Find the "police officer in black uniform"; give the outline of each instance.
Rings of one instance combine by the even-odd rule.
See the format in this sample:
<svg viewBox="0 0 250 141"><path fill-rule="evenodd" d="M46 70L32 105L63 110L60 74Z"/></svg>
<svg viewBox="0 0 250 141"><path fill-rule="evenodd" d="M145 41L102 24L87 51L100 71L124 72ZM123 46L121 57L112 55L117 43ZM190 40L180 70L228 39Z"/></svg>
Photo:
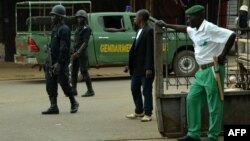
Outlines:
<svg viewBox="0 0 250 141"><path fill-rule="evenodd" d="M87 24L87 14L85 10L78 10L75 16L76 16L77 20L78 26L75 32L75 37L74 52L72 56L71 55L72 62L72 66L71 81L73 89L75 92L76 95L77 93L77 80L79 68L82 75L86 82L87 89L88 89L86 93L82 95L82 97L86 97L93 96L95 95L94 91L92 87L92 83L88 72L88 49L87 51L88 43L91 34L91 30L89 26Z"/></svg>
<svg viewBox="0 0 250 141"><path fill-rule="evenodd" d="M68 66L70 61L70 39L71 33L69 27L65 24L63 19L64 19L66 12L65 7L61 5L55 5L52 9L51 13L52 27L51 40L47 50L48 50L48 56L45 67L46 89L49 96L50 102L51 104L48 110L42 112L42 114L59 114L59 110L57 105L58 87L58 81L64 93L67 97L69 97L71 104L71 108L70 113L76 113L78 110L79 104L75 99L72 88L69 83L69 70Z"/></svg>

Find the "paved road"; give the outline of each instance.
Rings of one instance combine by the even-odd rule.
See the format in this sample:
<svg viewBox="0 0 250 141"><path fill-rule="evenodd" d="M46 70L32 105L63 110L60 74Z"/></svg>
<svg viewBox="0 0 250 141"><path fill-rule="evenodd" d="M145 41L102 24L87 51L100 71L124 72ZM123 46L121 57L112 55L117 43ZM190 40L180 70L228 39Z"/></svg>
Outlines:
<svg viewBox="0 0 250 141"><path fill-rule="evenodd" d="M46 116L40 114L41 111L47 109L49 104L45 89L44 78L43 80L44 74L36 69L32 69L31 66L17 65L13 63L7 63L0 60L0 141L83 141L163 141L167 138L162 138L158 131L155 114L153 116L153 121L148 123L141 123L140 120L129 120L125 118L126 114L133 112L133 104L130 92L130 80L113 79L109 80L97 80L93 83L96 93L96 97L86 98L82 98L78 96L77 99L80 103L80 108L78 114L70 114L69 109L70 105L68 100L59 88L58 104L60 109L60 115ZM110 75L115 76L127 76L122 72L123 68L106 68L104 69L91 69L90 74L94 77L104 76L109 77ZM185 87L179 87L179 89L174 88L168 90L168 93L179 93L182 91L187 91ZM85 83L80 83L78 89L80 93L86 92ZM176 139L166 139L170 141L175 141Z"/></svg>
<svg viewBox="0 0 250 141"><path fill-rule="evenodd" d="M70 114L69 111L70 104L68 99L62 93L61 88L59 91L58 103L60 110L60 115L41 115L40 112L48 108L48 99L45 90L44 80L20 80L18 81L0 81L0 140L3 141L79 141L134 141L161 141L166 140L166 138L162 138L158 131L155 114L153 116L153 122L143 123L138 119L136 120L130 120L125 118L126 114L133 112L133 106L129 88L130 80L110 80L94 81L93 85L97 96L89 98L82 98L78 96L77 99L80 103L80 108L78 114ZM85 91L85 83L80 83L78 89L80 93ZM168 139L168 141L174 141L177 139Z"/></svg>
<svg viewBox="0 0 250 141"><path fill-rule="evenodd" d="M77 99L80 103L79 113L75 114L69 114L69 107L70 105L68 99L63 94L61 90L59 92L58 102L60 110L60 115L45 116L40 114L41 110L44 110L48 108L48 100L45 91L44 81L33 80L31 81L0 81L0 109L1 113L0 120L0 141L45 141L43 140L52 141L80 141L113 140L136 139L147 139L156 140L162 138L158 132L155 116L154 115L153 122L145 123L141 123L140 120L129 120L125 118L125 115L133 111L133 107L129 89L129 80L105 81L94 81L94 87L96 91L96 96L91 98L82 98L78 96ZM84 83L80 83L79 92L84 92L85 88Z"/></svg>

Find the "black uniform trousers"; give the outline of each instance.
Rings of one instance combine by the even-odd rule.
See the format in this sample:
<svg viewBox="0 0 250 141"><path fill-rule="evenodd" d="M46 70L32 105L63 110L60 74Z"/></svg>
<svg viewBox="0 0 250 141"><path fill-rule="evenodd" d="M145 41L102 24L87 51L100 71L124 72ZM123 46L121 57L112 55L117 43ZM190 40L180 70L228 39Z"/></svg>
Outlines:
<svg viewBox="0 0 250 141"><path fill-rule="evenodd" d="M79 69L80 69L80 71L83 77L87 84L88 83L91 81L90 78L88 71L88 54L87 49L83 50L79 55L79 57L74 60L72 64L71 79L73 84L74 82L76 83L77 81Z"/></svg>
<svg viewBox="0 0 250 141"><path fill-rule="evenodd" d="M58 91L57 93L58 87L58 83L59 83L65 95L68 96L73 95L71 85L70 87L69 80L69 69L67 64L65 64L61 65L61 69L59 74L57 75L55 75L50 73L50 68L47 62L45 68L46 87L47 92L50 97L57 97L58 95Z"/></svg>

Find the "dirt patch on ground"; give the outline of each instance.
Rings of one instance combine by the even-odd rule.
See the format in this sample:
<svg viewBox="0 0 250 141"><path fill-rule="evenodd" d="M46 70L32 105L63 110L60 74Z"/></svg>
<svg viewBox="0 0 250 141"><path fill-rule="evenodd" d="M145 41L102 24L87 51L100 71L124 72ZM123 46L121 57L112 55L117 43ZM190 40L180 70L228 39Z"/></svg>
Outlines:
<svg viewBox="0 0 250 141"><path fill-rule="evenodd" d="M0 80L14 80L31 79L40 79L44 78L44 73L36 68L32 68L31 66L27 65L21 65L15 64L12 62L8 62L0 61Z"/></svg>
<svg viewBox="0 0 250 141"><path fill-rule="evenodd" d="M2 60L0 60L0 81L3 80L17 80L36 79L44 79L44 74L43 70L41 71L40 72L38 67L33 68L32 65L24 65L16 64L12 62L5 62ZM99 68L101 69L91 68L89 71L90 74L92 78L117 77L127 77L128 75L123 72L123 67L110 67L106 68Z"/></svg>
<svg viewBox="0 0 250 141"><path fill-rule="evenodd" d="M0 81L3 80L17 80L36 79L44 79L44 74L43 70L41 71L40 72L38 67L34 67L33 69L32 65L26 65L16 64L13 62L4 62L2 57L2 59L0 59ZM130 76L126 73L123 72L124 68L122 67L108 67L106 68L98 68L100 69L94 68L90 68L89 72L91 76L91 78L108 78L117 77L115 78L122 77L126 77ZM238 68L237 65L235 56L231 56L230 58L229 56L229 61L228 70L232 73L236 73Z"/></svg>

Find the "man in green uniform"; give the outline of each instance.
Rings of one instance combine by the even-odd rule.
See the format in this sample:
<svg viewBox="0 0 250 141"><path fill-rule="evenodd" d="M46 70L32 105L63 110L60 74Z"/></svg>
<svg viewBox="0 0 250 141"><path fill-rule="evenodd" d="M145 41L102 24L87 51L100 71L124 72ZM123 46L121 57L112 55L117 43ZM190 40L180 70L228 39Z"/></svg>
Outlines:
<svg viewBox="0 0 250 141"><path fill-rule="evenodd" d="M89 39L91 34L91 30L89 26L87 24L87 14L85 10L78 10L75 16L76 16L78 24L78 26L75 32L75 36L74 53L72 56L72 60L73 60L72 64L72 68L71 79L73 89L75 93L76 96L77 94L77 80L79 68L80 68L80 71L86 83L87 89L88 89L86 93L82 95L82 97L86 97L93 96L95 95L94 91L92 87L92 83L88 72L88 50L87 50Z"/></svg>
<svg viewBox="0 0 250 141"><path fill-rule="evenodd" d="M220 98L216 80L215 79L214 67L213 56L218 57L219 69L222 86L224 85L225 66L224 65L226 57L231 48L234 43L235 38L236 34L231 31L217 26L205 20L205 8L200 5L195 5L185 11L188 26L182 25L176 25L168 24L161 20L157 22L158 25L163 26L168 28L172 28L178 31L187 33L194 43L195 56L196 60L200 67L200 70L196 72L195 77L196 78L193 82L187 97L187 112L188 132L186 136L177 140L179 141L200 141L201 117L201 110L206 99L208 104L209 114L209 120L208 141L217 141L221 130L223 113L223 102Z"/></svg>

